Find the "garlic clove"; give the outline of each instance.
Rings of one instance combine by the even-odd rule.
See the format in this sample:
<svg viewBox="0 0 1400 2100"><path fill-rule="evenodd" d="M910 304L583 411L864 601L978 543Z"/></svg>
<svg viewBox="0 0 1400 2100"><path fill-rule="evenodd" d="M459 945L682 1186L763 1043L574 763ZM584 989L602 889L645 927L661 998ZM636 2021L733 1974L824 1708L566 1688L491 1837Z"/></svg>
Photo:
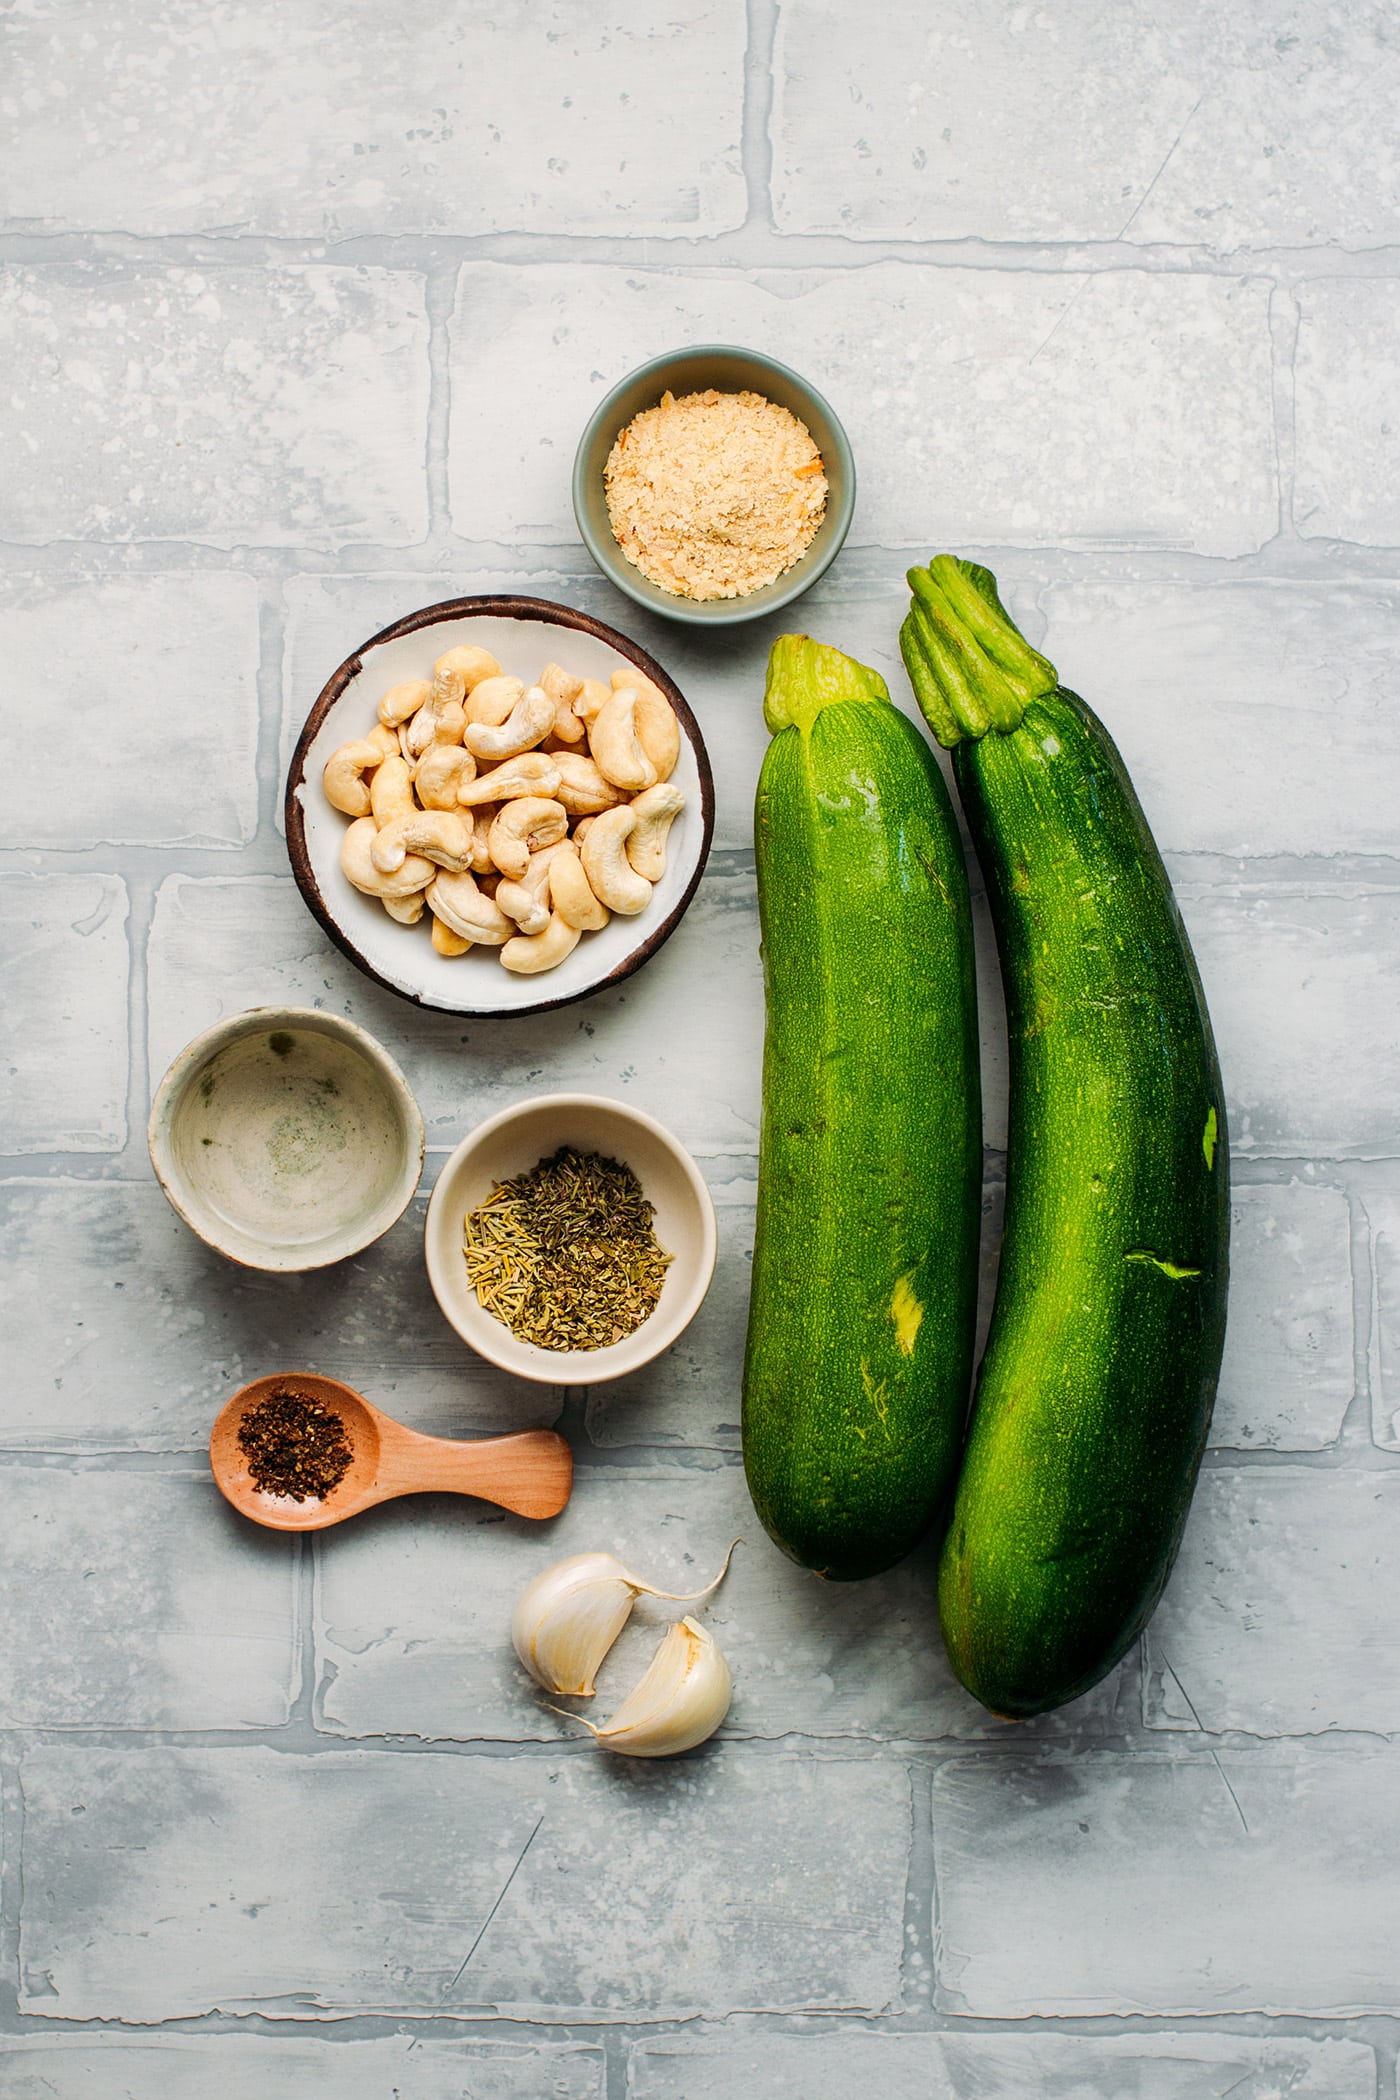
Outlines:
<svg viewBox="0 0 1400 2100"><path fill-rule="evenodd" d="M635 1757L675 1756L700 1744L714 1734L726 1716L732 1699L732 1677L725 1657L706 1629L688 1616L668 1630L645 1675L607 1724L600 1726L576 1716L604 1749Z"/></svg>
<svg viewBox="0 0 1400 2100"><path fill-rule="evenodd" d="M533 1578L518 1598L512 1618L512 1641L522 1665L547 1690L567 1696L594 1696L594 1676L627 1621L638 1594L668 1601L694 1602L706 1597L725 1578L738 1539L731 1544L717 1577L694 1593L668 1593L631 1574L614 1555L604 1552L580 1554L556 1562Z"/></svg>
<svg viewBox="0 0 1400 2100"><path fill-rule="evenodd" d="M548 1690L565 1695L593 1696L593 1677L630 1615L638 1591L619 1561L610 1554L597 1552L573 1556L553 1564L532 1579L517 1601L512 1619L512 1639L519 1659L532 1676Z"/></svg>

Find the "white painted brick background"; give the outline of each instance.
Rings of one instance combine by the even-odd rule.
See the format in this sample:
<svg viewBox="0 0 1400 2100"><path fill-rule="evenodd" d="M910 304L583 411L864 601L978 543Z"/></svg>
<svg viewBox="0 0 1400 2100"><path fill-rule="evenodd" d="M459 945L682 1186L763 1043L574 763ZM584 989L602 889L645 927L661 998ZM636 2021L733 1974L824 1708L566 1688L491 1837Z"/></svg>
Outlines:
<svg viewBox="0 0 1400 2100"><path fill-rule="evenodd" d="M463 2100L827 2100L862 2089L898 2100L1381 2100L1400 2077L1397 1581L1400 1577L1400 205L1400 42L1381 2L1028 8L897 0L872 15L821 0L374 7L369 0L32 0L0 22L0 666L8 737L0 815L0 1623L0 2093L4 2100ZM737 1454L763 1022L750 846L764 659L782 618L699 636L621 600L578 547L567 490L576 433L603 390L653 351L718 337L754 344L812 376L849 426L861 482L850 546L793 618L879 669L908 708L897 645L907 562L946 544L990 562L1018 615L1120 742L1176 883L1219 1033L1236 1158L1231 1323L1210 1450L1178 1566L1143 1645L1087 1700L1015 1729L962 1694L938 1648L931 1548L869 1585L823 1588L787 1564L752 1519ZM708 737L718 793L714 859L683 929L630 985L563 1013L490 1027L418 1013L360 979L304 912L285 867L280 786L300 723L340 659L405 610L486 590L565 599L631 633L676 675ZM656 1366L583 1396L516 1384L460 1348L421 1268L422 1206L443 1153L483 1114L552 1086L608 1092L657 1112L701 1158L721 1221L717 1281L694 1327ZM149 1175L143 1123L165 1063L217 1015L283 998L353 1015L406 1067L429 1126L424 1192L384 1241L332 1272L278 1280L228 1267L183 1229ZM572 1506L549 1528L445 1497L395 1506L303 1544L244 1528L204 1476L208 1422L234 1385L291 1366L326 1370L435 1434L560 1423L579 1462ZM708 1616L735 1663L736 1703L717 1744L673 1767L613 1768L525 1683L504 1642L516 1585L554 1554L605 1544L666 1587L702 1581L744 1537ZM1005 1178L1005 1025L978 895L988 1159L984 1318ZM642 1606L601 1676L605 1712L643 1668L666 1612Z"/></svg>

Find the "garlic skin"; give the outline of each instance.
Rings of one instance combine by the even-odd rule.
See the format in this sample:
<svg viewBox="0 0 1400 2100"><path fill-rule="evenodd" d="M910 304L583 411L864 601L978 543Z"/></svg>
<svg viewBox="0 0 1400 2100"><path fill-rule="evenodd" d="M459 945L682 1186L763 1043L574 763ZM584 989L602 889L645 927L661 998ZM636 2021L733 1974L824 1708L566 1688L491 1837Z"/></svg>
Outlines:
<svg viewBox="0 0 1400 2100"><path fill-rule="evenodd" d="M688 1616L668 1630L645 1675L607 1725L598 1726L578 1716L569 1716L588 1727L601 1747L630 1756L649 1758L677 1755L700 1744L714 1734L726 1716L732 1697L732 1677L725 1657L706 1629Z"/></svg>
<svg viewBox="0 0 1400 2100"><path fill-rule="evenodd" d="M512 1617L512 1642L523 1667L547 1690L565 1696L594 1696L594 1676L626 1623L638 1594L669 1601L697 1602L713 1590L726 1574L734 1548L732 1544L720 1572L711 1583L694 1593L668 1593L631 1574L616 1557L603 1551L576 1555L554 1563L532 1579L518 1598Z"/></svg>
<svg viewBox="0 0 1400 2100"><path fill-rule="evenodd" d="M541 1571L522 1591L512 1615L512 1641L522 1665L545 1689L564 1695L593 1696L595 1674L629 1617L638 1590L620 1562L609 1553L599 1552L571 1556Z"/></svg>

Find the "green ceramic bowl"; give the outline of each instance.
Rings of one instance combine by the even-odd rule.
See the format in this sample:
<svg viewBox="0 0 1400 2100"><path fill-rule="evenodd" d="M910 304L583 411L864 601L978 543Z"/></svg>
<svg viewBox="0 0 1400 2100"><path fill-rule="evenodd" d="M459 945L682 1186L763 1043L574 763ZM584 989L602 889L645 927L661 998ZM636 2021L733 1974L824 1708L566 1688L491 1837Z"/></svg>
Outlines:
<svg viewBox="0 0 1400 2100"><path fill-rule="evenodd" d="M703 345L662 355L637 368L604 398L585 429L576 454L573 476L573 505L580 533L598 567L625 594L649 610L695 625L733 625L771 613L797 599L824 573L842 546L853 516L856 482L853 456L844 430L824 398L788 367L759 353L731 346ZM710 388L730 393L750 389L785 407L806 425L820 451L829 484L827 509L813 541L801 558L772 584L739 598L703 601L686 599L658 588L622 555L611 530L604 488L604 467L619 432L642 410L656 406L667 389L678 396Z"/></svg>

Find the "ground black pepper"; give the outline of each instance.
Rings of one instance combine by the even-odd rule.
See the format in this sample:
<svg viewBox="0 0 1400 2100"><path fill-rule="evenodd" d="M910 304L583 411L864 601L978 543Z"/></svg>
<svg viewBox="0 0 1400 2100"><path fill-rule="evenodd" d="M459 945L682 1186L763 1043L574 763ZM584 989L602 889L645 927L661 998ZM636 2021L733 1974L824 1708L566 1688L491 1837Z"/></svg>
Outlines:
<svg viewBox="0 0 1400 2100"><path fill-rule="evenodd" d="M289 1389L274 1392L247 1412L238 1430L238 1443L246 1455L250 1476L261 1491L298 1501L327 1499L344 1477L354 1457L342 1418L319 1403Z"/></svg>

